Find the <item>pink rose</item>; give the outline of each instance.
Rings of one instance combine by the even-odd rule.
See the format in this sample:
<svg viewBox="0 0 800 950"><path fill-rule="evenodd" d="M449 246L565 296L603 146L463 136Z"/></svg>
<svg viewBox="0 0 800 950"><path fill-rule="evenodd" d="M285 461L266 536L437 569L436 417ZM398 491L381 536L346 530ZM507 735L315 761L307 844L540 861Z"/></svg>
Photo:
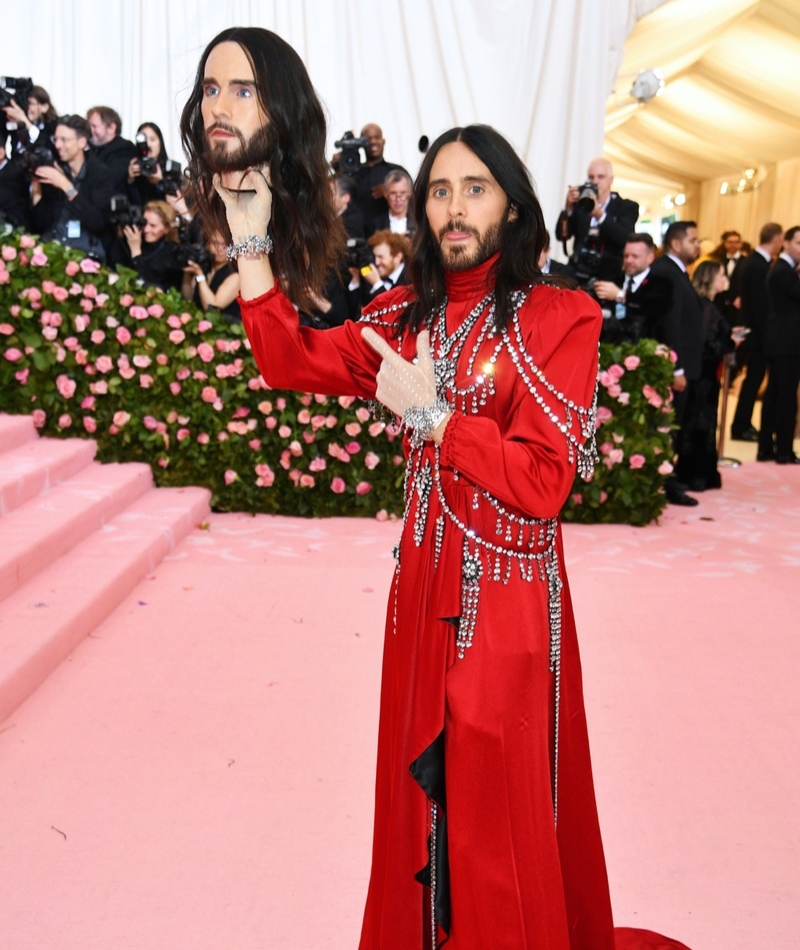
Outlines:
<svg viewBox="0 0 800 950"><path fill-rule="evenodd" d="M88 274L95 274L99 272L100 268L100 264L96 261L89 258L84 258L80 263L80 268L83 273Z"/></svg>
<svg viewBox="0 0 800 950"><path fill-rule="evenodd" d="M289 450L292 455L296 457L302 456L303 450L301 445L298 440L293 440L289 446Z"/></svg>
<svg viewBox="0 0 800 950"><path fill-rule="evenodd" d="M33 248L37 245L35 239L31 236L26 234L21 236L20 241L20 246L24 248L29 249Z"/></svg>
<svg viewBox="0 0 800 950"><path fill-rule="evenodd" d="M72 379L64 374L61 374L56 379L56 386L60 395L65 398L70 398L74 395L76 388L76 382Z"/></svg>
<svg viewBox="0 0 800 950"><path fill-rule="evenodd" d="M622 462L624 458L624 453L622 449L611 449L605 461L609 468L616 464L618 464Z"/></svg>
<svg viewBox="0 0 800 950"><path fill-rule="evenodd" d="M284 397L279 397L276 401L276 408L280 411L285 410L286 406L286 401Z"/></svg>
<svg viewBox="0 0 800 950"><path fill-rule="evenodd" d="M352 441L345 445L345 451L352 455L357 454L360 450L360 443Z"/></svg>
<svg viewBox="0 0 800 950"><path fill-rule="evenodd" d="M124 411L119 411L114 414L113 419L113 423L117 428L121 428L125 426L131 419L131 415Z"/></svg>
<svg viewBox="0 0 800 950"><path fill-rule="evenodd" d="M189 437L191 431L187 428L183 427L177 430L176 437L179 442L184 440Z"/></svg>
<svg viewBox="0 0 800 950"><path fill-rule="evenodd" d="M201 399L205 402L209 403L213 403L217 398L217 393L216 389L212 386L207 386L202 389L201 394Z"/></svg>
<svg viewBox="0 0 800 950"><path fill-rule="evenodd" d="M327 417L317 414L311 417L311 425L313 430L316 431L321 428L325 426L326 418Z"/></svg>
<svg viewBox="0 0 800 950"><path fill-rule="evenodd" d="M389 517L388 513L386 509L382 509L377 512L375 516L375 520L379 522L384 522L388 521Z"/></svg>
<svg viewBox="0 0 800 950"><path fill-rule="evenodd" d="M360 407L356 410L355 414L358 420L362 423L366 423L370 417L370 411L364 407Z"/></svg>
<svg viewBox="0 0 800 950"><path fill-rule="evenodd" d="M309 410L304 408L298 412L297 416L297 420L300 424L305 425L310 424L311 416Z"/></svg>
<svg viewBox="0 0 800 950"><path fill-rule="evenodd" d="M116 329L116 339L121 345L125 345L130 342L131 338L130 332L124 327L121 326Z"/></svg>
<svg viewBox="0 0 800 950"><path fill-rule="evenodd" d="M91 434L95 432L97 428L97 424L95 419L90 416L84 416L82 421L86 431Z"/></svg>
<svg viewBox="0 0 800 950"><path fill-rule="evenodd" d="M356 486L356 493L359 495L364 495L368 493L372 490L372 485L365 481L360 481Z"/></svg>
<svg viewBox="0 0 800 950"><path fill-rule="evenodd" d="M255 484L259 487L270 487L274 482L276 476L268 464L260 464L254 467L258 477Z"/></svg>
<svg viewBox="0 0 800 950"><path fill-rule="evenodd" d="M164 312L164 308L159 304L151 304L147 309L147 313L154 318L158 318L162 316Z"/></svg>
<svg viewBox="0 0 800 950"><path fill-rule="evenodd" d="M10 315L13 317L18 317L20 312L20 304L13 304L9 309Z"/></svg>
<svg viewBox="0 0 800 950"><path fill-rule="evenodd" d="M356 422L352 422L345 425L345 431L349 436L353 437L358 435L362 431L362 427Z"/></svg>
<svg viewBox="0 0 800 950"><path fill-rule="evenodd" d="M42 290L44 293L52 295L56 287L55 281L49 280L44 280L42 283Z"/></svg>
<svg viewBox="0 0 800 950"><path fill-rule="evenodd" d="M183 381L191 375L191 371L185 367L176 372L176 380Z"/></svg>
<svg viewBox="0 0 800 950"><path fill-rule="evenodd" d="M311 460L309 464L309 470L315 472L319 472L325 470L327 466L326 460L320 457Z"/></svg>
<svg viewBox="0 0 800 950"><path fill-rule="evenodd" d="M312 399L312 395L304 394L299 397L299 401L302 405L307 406L311 405Z"/></svg>
<svg viewBox="0 0 800 950"><path fill-rule="evenodd" d="M602 455L607 455L611 452L614 447L612 443L606 441L600 445L599 450Z"/></svg>
<svg viewBox="0 0 800 950"><path fill-rule="evenodd" d="M203 341L197 348L197 354L203 362L207 363L214 359L215 353L214 348L209 344Z"/></svg>
<svg viewBox="0 0 800 950"><path fill-rule="evenodd" d="M628 405L630 398L630 393L626 392L622 392L618 395L617 400L621 405Z"/></svg>
<svg viewBox="0 0 800 950"><path fill-rule="evenodd" d="M136 354L133 358L132 363L138 368L142 369L146 368L151 365L152 361L150 357L145 354Z"/></svg>
<svg viewBox="0 0 800 950"><path fill-rule="evenodd" d="M272 416L268 416L264 421L266 428L270 430L274 429L277 425L277 419Z"/></svg>
<svg viewBox="0 0 800 950"><path fill-rule="evenodd" d="M167 365L169 361L169 357L163 353L159 353L156 357L156 361L159 365L163 366Z"/></svg>
<svg viewBox="0 0 800 950"><path fill-rule="evenodd" d="M338 420L336 416L331 414L325 417L325 424L326 428L332 429L338 424Z"/></svg>
<svg viewBox="0 0 800 950"><path fill-rule="evenodd" d="M4 268L0 270L0 284L6 284L10 282L10 275L8 271Z"/></svg>
<svg viewBox="0 0 800 950"><path fill-rule="evenodd" d="M62 302L69 298L69 291L65 288L60 286L55 288L53 295L57 301Z"/></svg>
<svg viewBox="0 0 800 950"><path fill-rule="evenodd" d="M52 342L58 337L58 331L55 327L47 326L42 329L42 336L47 340Z"/></svg>
<svg viewBox="0 0 800 950"><path fill-rule="evenodd" d="M346 486L345 481L340 477L335 477L331 482L331 491L337 494L341 494L345 492Z"/></svg>
<svg viewBox="0 0 800 950"><path fill-rule="evenodd" d="M632 371L636 369L640 364L640 358L635 355L630 355L625 358L623 362L626 369Z"/></svg>
<svg viewBox="0 0 800 950"><path fill-rule="evenodd" d="M90 335L90 339L93 344L98 345L105 340L105 331L98 329L94 329Z"/></svg>
<svg viewBox="0 0 800 950"><path fill-rule="evenodd" d="M377 421L370 425L368 431L370 436L376 437L382 432L384 428L384 423Z"/></svg>
<svg viewBox="0 0 800 950"><path fill-rule="evenodd" d="M17 250L13 246L7 245L3 245L2 250L0 253L4 261L11 261L16 259L17 255Z"/></svg>
<svg viewBox="0 0 800 950"><path fill-rule="evenodd" d="M18 348L12 347L5 351L4 355L7 360L11 362L16 362L23 357L23 354Z"/></svg>
<svg viewBox="0 0 800 950"><path fill-rule="evenodd" d="M625 373L624 367L618 364L612 364L608 369L609 375L617 382Z"/></svg>
<svg viewBox="0 0 800 950"><path fill-rule="evenodd" d="M80 302L82 308L86 313L90 313L94 309L94 305L92 301L87 298L82 298Z"/></svg>
<svg viewBox="0 0 800 950"><path fill-rule="evenodd" d="M70 415L65 413L59 417L57 425L61 429L69 428L72 424L72 419Z"/></svg>
<svg viewBox="0 0 800 950"><path fill-rule="evenodd" d="M129 315L135 319L142 320L147 319L148 314L147 309L142 306L134 305L129 308Z"/></svg>
<svg viewBox="0 0 800 950"><path fill-rule="evenodd" d="M80 406L81 408L87 410L93 410L95 405L96 400L94 396L87 396L81 401Z"/></svg>
<svg viewBox="0 0 800 950"><path fill-rule="evenodd" d="M88 283L84 286L83 291L84 297L89 298L94 300L97 297L98 293L97 289L95 285L91 283Z"/></svg>
<svg viewBox="0 0 800 950"><path fill-rule="evenodd" d="M154 381L153 377L146 374L142 374L139 381L141 388L147 389L151 387ZM133 371L135 375L135 371Z"/></svg>
<svg viewBox="0 0 800 950"><path fill-rule="evenodd" d="M613 418L613 413L607 407L603 406L599 406L596 413L598 422L602 423L601 424L606 422Z"/></svg>
<svg viewBox="0 0 800 950"><path fill-rule="evenodd" d="M74 277L80 270L78 263L74 261L69 261L65 267L65 272L67 276Z"/></svg>
<svg viewBox="0 0 800 950"><path fill-rule="evenodd" d="M200 433L197 438L197 442L200 444L205 445L209 443L210 439L209 435L206 433Z"/></svg>
<svg viewBox="0 0 800 950"><path fill-rule="evenodd" d="M238 475L235 470L229 469L224 472L224 478L226 485L230 485L238 479Z"/></svg>
<svg viewBox="0 0 800 950"><path fill-rule="evenodd" d="M95 300L97 306L101 307L109 300L109 295L105 293L98 293Z"/></svg>
<svg viewBox="0 0 800 950"><path fill-rule="evenodd" d="M355 397L349 396L341 396L338 398L338 402L341 407L345 409L349 408L353 403L355 401Z"/></svg>
<svg viewBox="0 0 800 950"><path fill-rule="evenodd" d="M607 387L615 383L615 379L606 371L604 371L599 374L599 381L601 385Z"/></svg>
<svg viewBox="0 0 800 950"><path fill-rule="evenodd" d="M607 492L601 490L599 498L599 501L601 504L606 502L608 496Z"/></svg>
<svg viewBox="0 0 800 950"><path fill-rule="evenodd" d="M615 383L611 383L607 388L608 395L612 397L618 397L622 391L620 386Z"/></svg>
<svg viewBox="0 0 800 950"><path fill-rule="evenodd" d="M75 326L76 332L83 332L89 325L91 321L89 317L82 314L75 317Z"/></svg>
<svg viewBox="0 0 800 950"><path fill-rule="evenodd" d="M198 332L205 332L213 327L213 322L206 320L200 320L197 327Z"/></svg>
<svg viewBox="0 0 800 950"><path fill-rule="evenodd" d="M643 467L646 462L646 457L640 454L635 454L630 457L629 461L629 465L631 469L639 469Z"/></svg>
<svg viewBox="0 0 800 950"><path fill-rule="evenodd" d="M31 264L34 266L44 266L48 263L48 259L46 255L41 251L35 251L31 258Z"/></svg>
<svg viewBox="0 0 800 950"><path fill-rule="evenodd" d="M182 343L185 339L185 335L184 331L180 330L173 330L169 333L168 337L171 342L176 345Z"/></svg>
<svg viewBox="0 0 800 950"><path fill-rule="evenodd" d="M180 394L182 388L180 383L176 382L171 382L169 385L170 391L173 396L176 396Z"/></svg>
<svg viewBox="0 0 800 950"><path fill-rule="evenodd" d="M16 372L15 375L15 379L22 385L26 385L29 375L30 371L29 367L24 369Z"/></svg>
<svg viewBox="0 0 800 950"><path fill-rule="evenodd" d="M171 328L176 329L180 329L182 326L181 320L178 316L173 314L168 317L166 322Z"/></svg>
<svg viewBox="0 0 800 950"><path fill-rule="evenodd" d="M665 459L658 467L658 473L665 476L671 474L673 470L673 466L671 462Z"/></svg>
<svg viewBox="0 0 800 950"><path fill-rule="evenodd" d="M311 444L316 441L316 437L314 433L309 431L305 430L302 435L303 439L307 444Z"/></svg>
<svg viewBox="0 0 800 950"><path fill-rule="evenodd" d="M251 449L256 450L261 447L261 440L257 438L256 439L252 439L248 441L248 445Z"/></svg>
<svg viewBox="0 0 800 950"><path fill-rule="evenodd" d="M119 366L119 372L120 376L124 379L129 380L135 377L136 371L128 365L124 364Z"/></svg>
<svg viewBox="0 0 800 950"><path fill-rule="evenodd" d="M574 493L570 496L573 503L577 505L581 505L583 501L581 493Z"/></svg>
<svg viewBox="0 0 800 950"><path fill-rule="evenodd" d="M6 323L0 323L0 334L9 335L13 334L15 332L15 328L11 325Z"/></svg>
<svg viewBox="0 0 800 950"><path fill-rule="evenodd" d="M299 483L301 487L305 487L312 488L315 484L315 480L313 476L308 474L302 474L299 479Z"/></svg>
<svg viewBox="0 0 800 950"><path fill-rule="evenodd" d="M369 470L373 470L380 462L380 458L373 452L369 452L365 455L364 460L365 465Z"/></svg>
<svg viewBox="0 0 800 950"><path fill-rule="evenodd" d="M125 294L120 297L119 303L123 307L130 307L133 302L133 297L129 294Z"/></svg>
<svg viewBox="0 0 800 950"><path fill-rule="evenodd" d="M284 439L289 438L292 433L292 431L290 427L286 425L281 425L278 431L279 436Z"/></svg>
<svg viewBox="0 0 800 950"><path fill-rule="evenodd" d="M46 418L46 414L43 410L39 409L35 409L32 414L33 423L36 428L43 428Z"/></svg>

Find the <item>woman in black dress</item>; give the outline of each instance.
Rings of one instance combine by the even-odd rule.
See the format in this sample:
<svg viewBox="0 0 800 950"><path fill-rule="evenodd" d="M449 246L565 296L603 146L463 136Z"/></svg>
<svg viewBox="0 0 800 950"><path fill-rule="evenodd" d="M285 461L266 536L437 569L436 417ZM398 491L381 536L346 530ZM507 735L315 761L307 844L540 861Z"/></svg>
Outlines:
<svg viewBox="0 0 800 950"><path fill-rule="evenodd" d="M239 272L227 261L225 241L218 234L214 234L205 244L212 263L204 269L199 262L190 260L184 271L185 276L182 287L182 292L185 299L190 299L205 312L209 309L216 309L222 312L227 323L241 323L241 317L237 300L239 292Z"/></svg>

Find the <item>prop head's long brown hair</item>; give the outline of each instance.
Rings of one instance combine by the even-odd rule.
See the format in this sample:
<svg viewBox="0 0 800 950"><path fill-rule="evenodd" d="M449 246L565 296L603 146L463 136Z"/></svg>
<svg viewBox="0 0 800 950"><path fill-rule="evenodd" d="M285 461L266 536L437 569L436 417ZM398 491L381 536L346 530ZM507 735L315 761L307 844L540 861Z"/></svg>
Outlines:
<svg viewBox="0 0 800 950"><path fill-rule="evenodd" d="M211 50L222 42L236 42L242 47L252 65L259 102L267 116L269 168L273 202L270 232L274 242L272 265L288 298L303 308L313 307L311 295L321 293L330 269L338 266L344 251L345 232L334 209L325 154L326 126L324 112L302 61L293 48L277 35L260 27L236 27L223 31L209 43L200 60L193 90L181 116L181 138L187 156L192 195L207 235L216 231L229 239L230 233L223 203L213 188L211 171L203 161L205 133L201 111L205 65Z"/></svg>

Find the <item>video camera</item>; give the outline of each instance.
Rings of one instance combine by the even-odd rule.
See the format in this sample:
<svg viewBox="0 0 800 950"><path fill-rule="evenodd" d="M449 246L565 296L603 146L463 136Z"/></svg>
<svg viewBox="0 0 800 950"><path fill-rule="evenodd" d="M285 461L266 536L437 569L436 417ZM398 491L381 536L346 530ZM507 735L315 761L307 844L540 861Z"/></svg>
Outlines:
<svg viewBox="0 0 800 950"><path fill-rule="evenodd" d="M340 140L334 142L334 146L340 150L338 162L338 170L345 174L352 175L358 172L363 163L358 149L365 149L369 142L369 138L364 136L355 139L352 131L346 131Z"/></svg>
<svg viewBox="0 0 800 950"><path fill-rule="evenodd" d="M130 204L127 196L120 194L112 196L110 201L111 213L111 224L115 227L132 227L143 228L146 223L140 206Z"/></svg>

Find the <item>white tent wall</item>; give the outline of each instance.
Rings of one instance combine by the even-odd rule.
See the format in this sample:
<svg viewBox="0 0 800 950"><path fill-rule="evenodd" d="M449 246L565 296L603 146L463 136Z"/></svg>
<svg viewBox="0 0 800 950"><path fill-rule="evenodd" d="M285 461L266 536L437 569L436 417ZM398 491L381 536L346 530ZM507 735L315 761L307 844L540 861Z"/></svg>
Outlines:
<svg viewBox="0 0 800 950"><path fill-rule="evenodd" d="M357 133L365 122L377 121L385 131L387 160L400 162L414 175L421 159L416 143L423 133L432 139L447 127L486 122L505 133L522 154L533 174L549 228L553 228L568 183L582 180L588 160L603 149L605 105L622 57L625 40L638 18L658 6L662 0L344 0L41 0L32 7L4 2L0 40L0 70L4 76L29 76L49 91L58 110L84 114L94 104L112 105L123 117L123 134L130 138L139 123L148 119L161 125L170 155L180 157L178 122L202 49L217 32L232 25L257 25L276 31L298 50L329 113L330 144L349 128Z"/></svg>

